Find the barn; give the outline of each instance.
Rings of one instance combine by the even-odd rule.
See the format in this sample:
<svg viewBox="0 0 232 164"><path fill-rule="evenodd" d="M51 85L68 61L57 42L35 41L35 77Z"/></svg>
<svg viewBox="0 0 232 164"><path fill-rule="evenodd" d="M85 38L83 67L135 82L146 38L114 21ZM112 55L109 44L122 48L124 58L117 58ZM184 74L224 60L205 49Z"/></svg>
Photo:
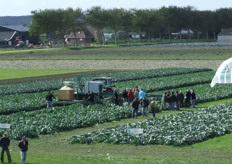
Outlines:
<svg viewBox="0 0 232 164"><path fill-rule="evenodd" d="M232 43L232 29L222 29L220 33L218 35L218 42L221 43Z"/></svg>
<svg viewBox="0 0 232 164"><path fill-rule="evenodd" d="M34 43L32 44L38 43L38 41L39 37L33 37L29 35L29 28L25 26L18 25L2 26L1 24L0 29L0 46L13 46L17 43L16 42L20 40L23 41L28 44L30 43Z"/></svg>

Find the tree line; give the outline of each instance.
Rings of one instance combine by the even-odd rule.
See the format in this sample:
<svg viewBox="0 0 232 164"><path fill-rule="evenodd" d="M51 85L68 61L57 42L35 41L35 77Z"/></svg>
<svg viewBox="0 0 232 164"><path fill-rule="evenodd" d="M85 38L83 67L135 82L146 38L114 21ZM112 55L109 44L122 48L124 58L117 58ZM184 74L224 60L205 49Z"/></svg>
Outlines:
<svg viewBox="0 0 232 164"><path fill-rule="evenodd" d="M54 31L58 34L64 35L71 32L73 32L75 36L76 32L85 30L86 26L89 25L93 27L97 30L96 39L99 44L104 44L105 41L103 33L103 29L111 30L115 35L115 44L117 44L117 36L116 34L119 30L126 31L128 44L130 41L129 33L132 32L139 35L143 32L145 32L148 39L151 41L152 38L167 38L171 41L171 33L178 33L180 40L182 39L182 35L181 30L185 29L189 31L189 38L191 37L190 33L190 29L192 30L198 39L203 36L207 39L212 38L216 39L216 35L220 32L222 28L232 28L232 8L221 8L214 11L204 10L206 11L200 11L191 6L183 7L171 6L158 9L126 9L120 8L106 9L96 6L84 11L80 8L54 9L38 10L32 11L32 21L29 26L31 35L38 35L46 33L51 40L51 35Z"/></svg>

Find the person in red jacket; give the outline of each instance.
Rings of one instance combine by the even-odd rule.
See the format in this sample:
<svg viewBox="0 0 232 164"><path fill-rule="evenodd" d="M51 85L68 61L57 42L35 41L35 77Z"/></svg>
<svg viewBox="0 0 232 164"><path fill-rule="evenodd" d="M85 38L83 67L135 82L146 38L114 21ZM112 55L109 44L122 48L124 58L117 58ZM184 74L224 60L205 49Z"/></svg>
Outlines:
<svg viewBox="0 0 232 164"><path fill-rule="evenodd" d="M134 99L134 94L130 88L130 92L129 90L127 97L128 97L128 102L131 103Z"/></svg>

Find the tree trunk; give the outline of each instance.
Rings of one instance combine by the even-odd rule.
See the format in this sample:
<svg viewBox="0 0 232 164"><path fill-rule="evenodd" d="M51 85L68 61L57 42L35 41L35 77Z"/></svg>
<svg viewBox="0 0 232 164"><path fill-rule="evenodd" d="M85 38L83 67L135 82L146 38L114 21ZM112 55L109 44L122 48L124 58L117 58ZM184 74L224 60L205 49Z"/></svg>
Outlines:
<svg viewBox="0 0 232 164"><path fill-rule="evenodd" d="M129 45L130 43L130 41L129 32L127 32L127 39Z"/></svg>
<svg viewBox="0 0 232 164"><path fill-rule="evenodd" d="M209 39L208 30L206 34L206 39L208 40Z"/></svg>
<svg viewBox="0 0 232 164"><path fill-rule="evenodd" d="M74 31L75 43L75 47L77 47L77 39L76 32Z"/></svg>
<svg viewBox="0 0 232 164"><path fill-rule="evenodd" d="M96 40L96 42L99 44L105 44L105 40L104 36L103 31L102 29L97 29L97 31L95 33L96 38L95 36Z"/></svg>
<svg viewBox="0 0 232 164"><path fill-rule="evenodd" d="M115 44L117 44L117 40L116 31L114 32L115 36Z"/></svg>
<svg viewBox="0 0 232 164"><path fill-rule="evenodd" d="M103 29L101 29L101 39L102 37L101 41L102 39L102 44L105 45L105 37L103 31Z"/></svg>
<svg viewBox="0 0 232 164"><path fill-rule="evenodd" d="M151 34L149 32L149 43L151 43Z"/></svg>
<svg viewBox="0 0 232 164"><path fill-rule="evenodd" d="M53 44L51 40L51 34L49 34L49 36L50 48L54 47L53 46L52 44Z"/></svg>
<svg viewBox="0 0 232 164"><path fill-rule="evenodd" d="M159 40L160 40L160 43L162 41L162 36L161 33L159 33ZM169 42L170 42L170 38L169 38ZM169 37L170 37L170 36Z"/></svg>
<svg viewBox="0 0 232 164"><path fill-rule="evenodd" d="M64 37L63 39L63 46L66 47L67 43L66 45L66 41ZM64 32L63 35L64 36Z"/></svg>
<svg viewBox="0 0 232 164"><path fill-rule="evenodd" d="M180 29L180 41L182 41L182 34Z"/></svg>
<svg viewBox="0 0 232 164"><path fill-rule="evenodd" d="M214 32L214 40L216 40L216 32Z"/></svg>
<svg viewBox="0 0 232 164"><path fill-rule="evenodd" d="M168 26L168 30L169 40L169 44L171 41L170 28L169 23Z"/></svg>
<svg viewBox="0 0 232 164"><path fill-rule="evenodd" d="M188 31L189 38L189 42L191 40L191 36L190 29Z"/></svg>

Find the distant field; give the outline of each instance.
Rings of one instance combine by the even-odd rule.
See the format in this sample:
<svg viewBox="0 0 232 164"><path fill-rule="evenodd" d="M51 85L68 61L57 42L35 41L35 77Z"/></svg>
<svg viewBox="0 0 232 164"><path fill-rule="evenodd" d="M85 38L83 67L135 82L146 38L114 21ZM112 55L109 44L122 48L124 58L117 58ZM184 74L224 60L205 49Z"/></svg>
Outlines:
<svg viewBox="0 0 232 164"><path fill-rule="evenodd" d="M7 79L12 79L28 77L35 77L40 76L53 75L60 74L73 73L84 72L93 71L91 70L68 70L50 69L0 69L0 80Z"/></svg>
<svg viewBox="0 0 232 164"><path fill-rule="evenodd" d="M83 49L75 50L77 49L65 50L59 50L59 49L51 51L51 49L40 51L25 51L13 52L5 54L0 52L0 60L224 60L232 56L232 47L165 47L159 48L161 47L112 47L110 48L99 48Z"/></svg>

